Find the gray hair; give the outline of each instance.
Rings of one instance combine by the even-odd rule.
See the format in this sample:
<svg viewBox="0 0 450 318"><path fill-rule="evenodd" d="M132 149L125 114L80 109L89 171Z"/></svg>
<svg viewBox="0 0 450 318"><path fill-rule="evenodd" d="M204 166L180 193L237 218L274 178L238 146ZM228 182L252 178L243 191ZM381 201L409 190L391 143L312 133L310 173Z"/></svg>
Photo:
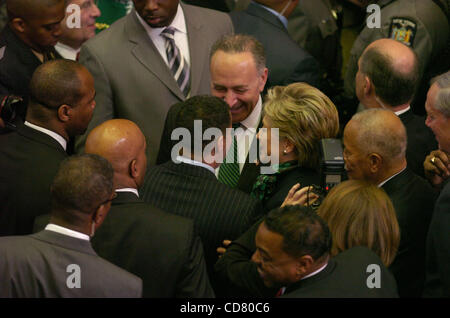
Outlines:
<svg viewBox="0 0 450 318"><path fill-rule="evenodd" d="M382 156L385 161L389 164L398 159L405 157L407 141L406 129L401 121L392 111L383 109L370 109L357 113L352 117L351 121L358 123L358 130L357 143L366 154L374 152ZM386 121L386 115L389 113L398 118L398 125L393 125L391 121Z"/></svg>
<svg viewBox="0 0 450 318"><path fill-rule="evenodd" d="M445 72L447 73L442 74L437 77L435 82L439 88L436 98L434 108L441 112L445 117L450 118L450 71Z"/></svg>

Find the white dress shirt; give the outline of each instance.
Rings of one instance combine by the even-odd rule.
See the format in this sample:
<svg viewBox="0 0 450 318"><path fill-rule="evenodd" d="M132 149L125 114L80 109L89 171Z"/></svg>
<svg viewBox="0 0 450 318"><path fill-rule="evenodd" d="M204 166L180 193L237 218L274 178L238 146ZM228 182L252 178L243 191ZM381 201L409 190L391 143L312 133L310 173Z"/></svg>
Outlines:
<svg viewBox="0 0 450 318"><path fill-rule="evenodd" d="M55 46L55 50L65 59L76 61L77 54L80 52L80 47L79 49L75 49L60 42L58 42Z"/></svg>
<svg viewBox="0 0 450 318"><path fill-rule="evenodd" d="M47 230L59 233L64 235L69 236L80 239L88 241L90 241L90 237L87 235L83 233L75 231L69 229L58 225L52 224L51 223L46 226L45 230Z"/></svg>
<svg viewBox="0 0 450 318"><path fill-rule="evenodd" d="M129 192L134 193L139 199L139 194L137 189L133 188L119 188L121 189L116 189L115 192Z"/></svg>
<svg viewBox="0 0 450 318"><path fill-rule="evenodd" d="M408 106L408 107L402 110L395 112L396 115L399 116L404 113L405 113L410 110L410 106Z"/></svg>
<svg viewBox="0 0 450 318"><path fill-rule="evenodd" d="M33 129L37 130L43 133L48 135L57 141L63 148L66 152L67 145L67 142L63 137L56 133L52 131L33 124L27 121L25 121L24 124L29 127Z"/></svg>
<svg viewBox="0 0 450 318"><path fill-rule="evenodd" d="M190 57L188 40L187 31L184 13L180 5L178 5L177 12L172 22L169 26L173 27L175 29L174 38L175 43L178 48L188 64L190 66ZM152 28L141 18L137 12L136 13L138 19L143 26L152 41L166 64L168 64L167 56L165 48L165 44L166 40L161 34L166 27L158 28Z"/></svg>

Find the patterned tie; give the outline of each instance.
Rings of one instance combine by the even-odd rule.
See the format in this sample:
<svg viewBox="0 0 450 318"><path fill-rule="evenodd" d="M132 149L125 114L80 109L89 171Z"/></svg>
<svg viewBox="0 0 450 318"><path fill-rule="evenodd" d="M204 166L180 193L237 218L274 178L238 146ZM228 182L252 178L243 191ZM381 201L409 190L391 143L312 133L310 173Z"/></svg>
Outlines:
<svg viewBox="0 0 450 318"><path fill-rule="evenodd" d="M168 65L174 77L174 78L184 95L184 96L188 97L190 92L190 75L189 66L176 45L174 39L174 35L175 29L171 27L168 27L163 30L161 34L166 40L165 47L168 61Z"/></svg>
<svg viewBox="0 0 450 318"><path fill-rule="evenodd" d="M232 144L226 155L224 162L221 165L219 169L218 180L222 183L226 184L234 188L238 183L240 175L240 170L238 160L238 148L236 135L233 135L233 139ZM240 126L239 122L238 124L233 124L233 128L236 129Z"/></svg>

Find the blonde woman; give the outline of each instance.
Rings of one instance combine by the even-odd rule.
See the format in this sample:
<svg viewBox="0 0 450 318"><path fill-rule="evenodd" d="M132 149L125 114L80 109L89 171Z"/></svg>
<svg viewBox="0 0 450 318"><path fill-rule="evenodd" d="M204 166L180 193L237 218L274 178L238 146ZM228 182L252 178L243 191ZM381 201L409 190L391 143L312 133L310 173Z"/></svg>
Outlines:
<svg viewBox="0 0 450 318"><path fill-rule="evenodd" d="M362 181L350 180L342 183L334 187L327 196L320 206L317 212L327 223L330 229L332 236L332 244L331 255L333 256L354 246L366 246L376 253L387 267L392 263L396 255L398 249L400 238L400 232L394 208L387 194L381 189L374 185L366 183Z"/></svg>
<svg viewBox="0 0 450 318"><path fill-rule="evenodd" d="M260 130L257 136L259 140L260 161L272 166L276 173L274 174L260 175L253 186L252 195L260 199L267 211L280 206L293 185L299 183L303 186L320 183L318 170L319 162L319 141L324 138L334 138L338 134L339 126L338 112L335 106L328 97L319 90L305 83L294 83L284 87L276 86L269 90L264 107L263 128L267 129ZM279 128L279 146L276 150L271 148L271 141L272 137L271 128ZM280 162L270 162L276 151Z"/></svg>

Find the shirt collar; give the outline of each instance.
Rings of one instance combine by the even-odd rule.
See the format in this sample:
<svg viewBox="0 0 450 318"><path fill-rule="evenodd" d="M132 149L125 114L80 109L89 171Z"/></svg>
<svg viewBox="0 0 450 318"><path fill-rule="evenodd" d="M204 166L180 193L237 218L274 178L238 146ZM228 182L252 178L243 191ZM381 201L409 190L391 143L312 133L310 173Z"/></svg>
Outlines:
<svg viewBox="0 0 450 318"><path fill-rule="evenodd" d="M402 172L406 169L406 167L402 169L402 170L388 178L379 184L378 187L381 187L390 180Z"/></svg>
<svg viewBox="0 0 450 318"><path fill-rule="evenodd" d="M187 32L185 20L184 13L180 4L178 4L177 12L172 22L169 26L173 27L175 29L180 32L187 34ZM136 10L136 14L138 18L138 19L143 26L150 38L154 37L159 36L166 27L154 28L150 27L140 16Z"/></svg>
<svg viewBox="0 0 450 318"><path fill-rule="evenodd" d="M55 232L72 237L88 241L90 241L90 237L87 235L83 233L76 231L71 230L67 228L58 225L52 224L51 223L46 226L45 230L47 230Z"/></svg>
<svg viewBox="0 0 450 318"><path fill-rule="evenodd" d="M319 273L323 270L326 269L324 268L328 265L328 261L327 263L317 270L301 278L301 280L311 277L318 274Z"/></svg>
<svg viewBox="0 0 450 318"><path fill-rule="evenodd" d="M402 110L395 112L396 115L399 116L404 113L405 113L410 110L410 106L408 104L408 107Z"/></svg>
<svg viewBox="0 0 450 318"><path fill-rule="evenodd" d="M205 168L212 172L214 175L215 173L215 172L214 168L202 162L197 161L184 157L180 156L176 156L176 161L181 162L188 164Z"/></svg>
<svg viewBox="0 0 450 318"><path fill-rule="evenodd" d="M287 29L288 25L288 19L275 10L266 6L260 4L252 1L255 4L265 9L273 14L279 19L286 29Z"/></svg>
<svg viewBox="0 0 450 318"><path fill-rule="evenodd" d="M33 124L27 121L25 121L24 124L29 127L33 129L37 130L43 133L48 135L57 141L63 148L66 152L67 145L67 142L63 137L56 133L52 131L39 126Z"/></svg>
<svg viewBox="0 0 450 318"><path fill-rule="evenodd" d="M241 122L241 126L242 125L247 129L252 128L257 129L261 118L262 104L262 99L260 95L257 103L255 107L249 116Z"/></svg>
<svg viewBox="0 0 450 318"><path fill-rule="evenodd" d="M138 189L132 188L119 188L121 189L116 189L115 192L130 192L134 193L139 199L139 194L137 190Z"/></svg>
<svg viewBox="0 0 450 318"><path fill-rule="evenodd" d="M66 59L73 60L75 61L76 59L77 54L80 52L80 47L79 49L75 49L71 47L60 42L58 42L55 46L55 48L62 57Z"/></svg>

